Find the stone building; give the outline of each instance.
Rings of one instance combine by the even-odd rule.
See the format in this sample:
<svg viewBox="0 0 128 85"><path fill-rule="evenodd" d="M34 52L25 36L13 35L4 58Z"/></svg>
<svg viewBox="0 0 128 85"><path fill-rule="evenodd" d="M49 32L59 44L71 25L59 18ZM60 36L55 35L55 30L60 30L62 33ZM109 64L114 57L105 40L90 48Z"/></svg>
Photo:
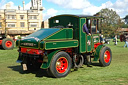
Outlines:
<svg viewBox="0 0 128 85"><path fill-rule="evenodd" d="M18 6L18 10L16 9L10 9L11 7L9 3L7 5L6 3L6 8L4 9L0 9L0 35L7 33L5 34L12 36L19 35L23 36L34 32L35 31L40 29L42 25L43 15L42 13L43 9L42 4L42 0L31 0L31 6L29 10L25 10L25 3L23 0L23 7Z"/></svg>

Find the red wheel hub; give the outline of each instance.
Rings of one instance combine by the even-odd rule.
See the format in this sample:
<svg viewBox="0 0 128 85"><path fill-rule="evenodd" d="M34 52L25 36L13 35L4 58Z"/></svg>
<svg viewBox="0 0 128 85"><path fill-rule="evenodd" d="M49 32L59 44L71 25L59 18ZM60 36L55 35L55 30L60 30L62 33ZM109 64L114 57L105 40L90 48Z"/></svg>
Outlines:
<svg viewBox="0 0 128 85"><path fill-rule="evenodd" d="M62 57L58 59L56 63L56 69L59 73L63 73L67 70L68 66L68 62L66 58Z"/></svg>
<svg viewBox="0 0 128 85"><path fill-rule="evenodd" d="M104 60L107 64L110 60L110 53L107 49L107 51L105 51L104 56Z"/></svg>
<svg viewBox="0 0 128 85"><path fill-rule="evenodd" d="M12 46L12 42L10 41L6 41L5 45L7 46L5 47L9 47L8 48Z"/></svg>

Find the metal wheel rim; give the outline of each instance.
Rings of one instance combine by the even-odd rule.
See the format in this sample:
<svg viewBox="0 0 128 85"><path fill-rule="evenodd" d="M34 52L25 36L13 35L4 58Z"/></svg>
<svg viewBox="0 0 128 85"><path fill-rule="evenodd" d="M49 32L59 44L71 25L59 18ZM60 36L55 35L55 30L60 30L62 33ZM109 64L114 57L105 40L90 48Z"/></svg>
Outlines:
<svg viewBox="0 0 128 85"><path fill-rule="evenodd" d="M104 56L104 60L107 64L110 60L110 53L107 49L107 51L105 51Z"/></svg>
<svg viewBox="0 0 128 85"><path fill-rule="evenodd" d="M56 63L56 69L58 73L62 73L66 72L66 71L68 67L68 60L64 57L62 57L58 59Z"/></svg>
<svg viewBox="0 0 128 85"><path fill-rule="evenodd" d="M12 46L12 42L10 41L6 41L5 45L7 46L5 47L9 47L8 48Z"/></svg>

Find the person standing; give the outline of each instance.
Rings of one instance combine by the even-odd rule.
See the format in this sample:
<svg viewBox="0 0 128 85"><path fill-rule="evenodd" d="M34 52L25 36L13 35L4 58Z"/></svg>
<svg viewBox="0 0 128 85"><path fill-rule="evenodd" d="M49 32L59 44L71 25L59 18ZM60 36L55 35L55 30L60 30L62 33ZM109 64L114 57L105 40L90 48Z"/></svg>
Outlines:
<svg viewBox="0 0 128 85"><path fill-rule="evenodd" d="M99 34L100 39L100 43L103 43L103 35Z"/></svg>
<svg viewBox="0 0 128 85"><path fill-rule="evenodd" d="M127 34L123 37L125 37L125 43L124 48L127 46L128 49L128 35Z"/></svg>
<svg viewBox="0 0 128 85"><path fill-rule="evenodd" d="M115 45L117 45L117 35L115 35Z"/></svg>

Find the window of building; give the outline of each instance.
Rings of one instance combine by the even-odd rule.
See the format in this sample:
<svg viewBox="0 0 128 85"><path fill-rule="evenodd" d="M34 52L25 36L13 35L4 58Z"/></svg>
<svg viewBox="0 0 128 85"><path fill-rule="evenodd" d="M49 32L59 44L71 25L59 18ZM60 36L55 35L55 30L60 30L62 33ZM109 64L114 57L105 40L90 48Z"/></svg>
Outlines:
<svg viewBox="0 0 128 85"><path fill-rule="evenodd" d="M25 27L25 23L24 22L20 22L20 27Z"/></svg>
<svg viewBox="0 0 128 85"><path fill-rule="evenodd" d="M41 0L40 1L40 6L41 4Z"/></svg>
<svg viewBox="0 0 128 85"><path fill-rule="evenodd" d="M7 15L6 19L16 19L16 15Z"/></svg>
<svg viewBox="0 0 128 85"><path fill-rule="evenodd" d="M34 5L36 5L36 1L34 0Z"/></svg>
<svg viewBox="0 0 128 85"><path fill-rule="evenodd" d="M15 27L15 23L9 23L8 22L7 27Z"/></svg>
<svg viewBox="0 0 128 85"><path fill-rule="evenodd" d="M24 15L20 15L20 19L24 19Z"/></svg>
<svg viewBox="0 0 128 85"><path fill-rule="evenodd" d="M37 27L37 23L30 23L30 25L28 26L33 27Z"/></svg>
<svg viewBox="0 0 128 85"><path fill-rule="evenodd" d="M33 19L37 19L37 16L33 16Z"/></svg>
<svg viewBox="0 0 128 85"><path fill-rule="evenodd" d="M0 16L0 21L2 18L0 14Z"/></svg>
<svg viewBox="0 0 128 85"><path fill-rule="evenodd" d="M8 14L7 19L10 19L10 15L9 16Z"/></svg>
<svg viewBox="0 0 128 85"><path fill-rule="evenodd" d="M2 26L2 22L0 22L0 29Z"/></svg>
<svg viewBox="0 0 128 85"><path fill-rule="evenodd" d="M32 16L29 16L29 19L32 19Z"/></svg>
<svg viewBox="0 0 128 85"><path fill-rule="evenodd" d="M37 16L36 15L33 15L29 16L29 19L37 19Z"/></svg>
<svg viewBox="0 0 128 85"><path fill-rule="evenodd" d="M14 18L15 20L15 16L14 15L11 16L13 20Z"/></svg>

